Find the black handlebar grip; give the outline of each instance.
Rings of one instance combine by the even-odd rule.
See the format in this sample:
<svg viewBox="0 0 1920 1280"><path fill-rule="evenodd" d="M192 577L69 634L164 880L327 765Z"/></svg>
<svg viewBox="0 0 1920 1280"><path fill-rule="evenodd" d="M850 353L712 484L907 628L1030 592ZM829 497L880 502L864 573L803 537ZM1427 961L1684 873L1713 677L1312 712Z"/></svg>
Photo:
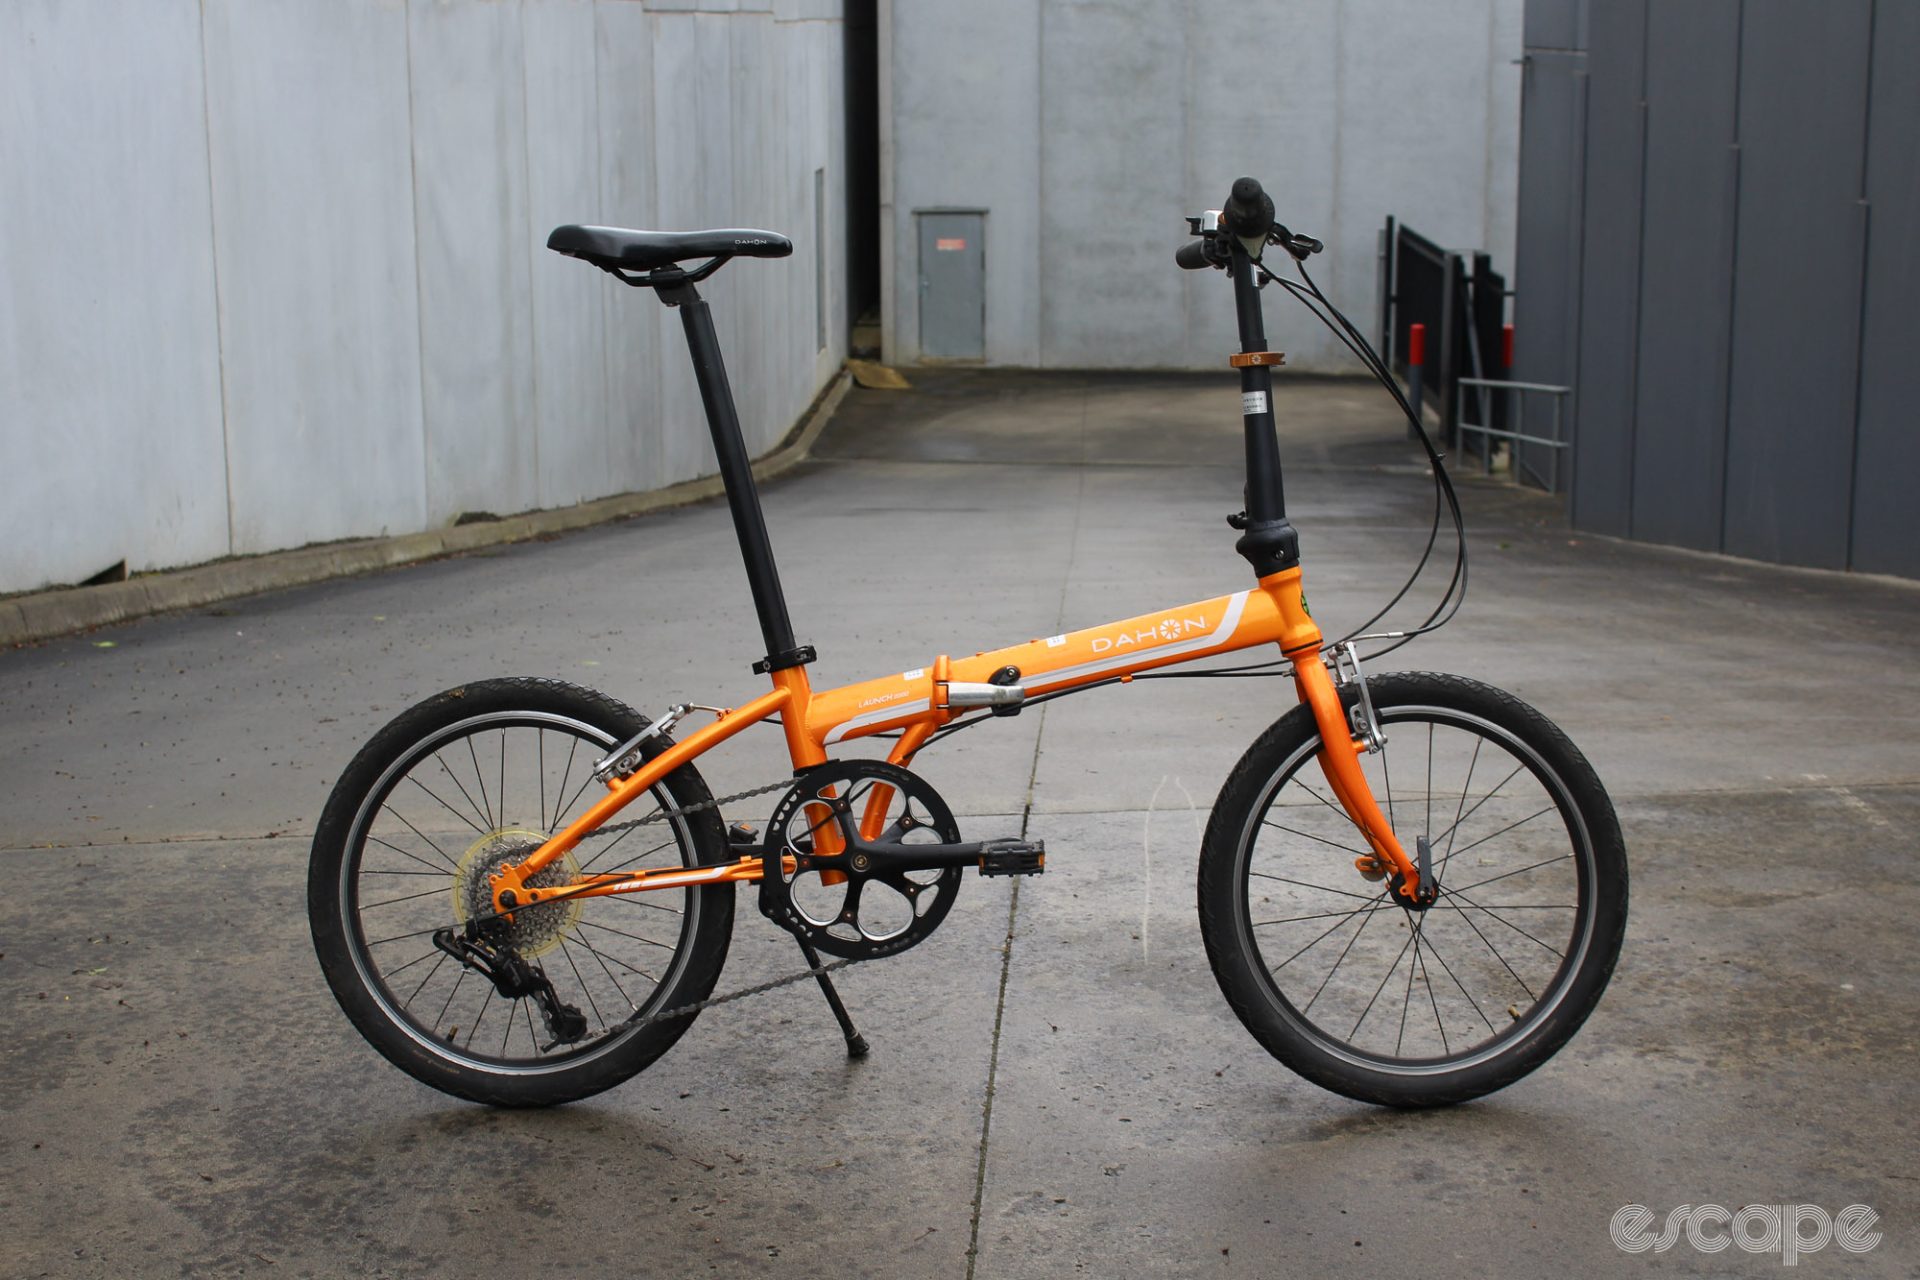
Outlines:
<svg viewBox="0 0 1920 1280"><path fill-rule="evenodd" d="M1205 241L1196 240L1182 246L1176 251L1175 260L1180 267L1187 270L1203 269L1211 265L1207 260Z"/></svg>
<svg viewBox="0 0 1920 1280"><path fill-rule="evenodd" d="M1245 240L1264 240L1272 229L1275 221L1274 203L1257 180L1251 177L1241 177L1233 185L1230 197L1223 211L1223 219L1226 229L1235 237Z"/></svg>

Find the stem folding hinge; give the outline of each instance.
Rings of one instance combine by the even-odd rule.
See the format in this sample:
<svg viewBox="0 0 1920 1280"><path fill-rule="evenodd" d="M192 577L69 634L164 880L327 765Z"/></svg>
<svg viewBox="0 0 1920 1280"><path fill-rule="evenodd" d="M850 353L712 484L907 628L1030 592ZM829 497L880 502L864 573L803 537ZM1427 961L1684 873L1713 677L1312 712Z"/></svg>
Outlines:
<svg viewBox="0 0 1920 1280"><path fill-rule="evenodd" d="M1369 753L1377 753L1385 747L1386 741L1373 707L1367 684L1362 673L1355 643L1350 640L1335 647L1330 656L1335 685L1343 694L1350 688L1355 691L1348 712L1349 722L1356 740L1362 743Z"/></svg>

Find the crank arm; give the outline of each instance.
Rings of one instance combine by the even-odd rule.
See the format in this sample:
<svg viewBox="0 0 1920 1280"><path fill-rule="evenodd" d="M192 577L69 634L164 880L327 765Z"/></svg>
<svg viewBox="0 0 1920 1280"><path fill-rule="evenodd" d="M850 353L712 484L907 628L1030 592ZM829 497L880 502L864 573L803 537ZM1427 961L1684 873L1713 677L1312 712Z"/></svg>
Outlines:
<svg viewBox="0 0 1920 1280"><path fill-rule="evenodd" d="M879 844L856 839L844 853L804 857L797 860L801 869L856 871L866 874L918 871L977 866L1001 841L974 841L949 844Z"/></svg>

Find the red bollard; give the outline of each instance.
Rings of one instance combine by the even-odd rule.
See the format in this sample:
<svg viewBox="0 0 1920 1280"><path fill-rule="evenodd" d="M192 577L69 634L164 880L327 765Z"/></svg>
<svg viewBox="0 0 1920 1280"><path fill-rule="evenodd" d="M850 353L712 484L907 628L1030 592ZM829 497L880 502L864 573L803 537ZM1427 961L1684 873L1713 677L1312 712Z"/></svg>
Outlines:
<svg viewBox="0 0 1920 1280"><path fill-rule="evenodd" d="M1426 325L1416 323L1409 326L1407 361L1408 402L1414 410L1416 415L1423 415L1424 409L1422 402L1426 339ZM1414 438L1417 434L1410 423L1409 438Z"/></svg>

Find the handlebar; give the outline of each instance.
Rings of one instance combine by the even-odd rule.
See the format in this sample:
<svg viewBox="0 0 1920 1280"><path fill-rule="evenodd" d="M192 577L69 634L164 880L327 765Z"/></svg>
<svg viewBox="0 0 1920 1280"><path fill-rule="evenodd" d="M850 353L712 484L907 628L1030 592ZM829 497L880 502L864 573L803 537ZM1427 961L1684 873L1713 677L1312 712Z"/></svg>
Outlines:
<svg viewBox="0 0 1920 1280"><path fill-rule="evenodd" d="M1243 177L1234 182L1228 202L1217 216L1217 226L1205 226L1205 217L1188 218L1191 230L1202 238L1179 247L1175 255L1176 264L1187 271L1226 266L1230 256L1229 242L1237 239L1255 261L1260 257L1259 246L1269 243L1281 245L1298 261L1323 250L1322 241L1293 233L1275 220L1274 202L1254 177Z"/></svg>

